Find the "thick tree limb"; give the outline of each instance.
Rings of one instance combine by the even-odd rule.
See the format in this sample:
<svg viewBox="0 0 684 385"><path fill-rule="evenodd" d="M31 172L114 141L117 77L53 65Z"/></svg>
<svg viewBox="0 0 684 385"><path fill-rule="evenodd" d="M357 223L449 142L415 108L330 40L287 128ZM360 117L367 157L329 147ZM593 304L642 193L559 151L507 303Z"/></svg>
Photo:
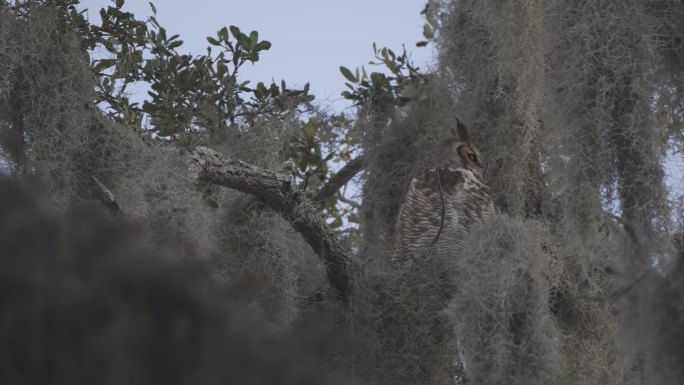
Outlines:
<svg viewBox="0 0 684 385"><path fill-rule="evenodd" d="M329 282L339 298L346 300L351 293L350 276L350 269L353 263L344 250L336 236L328 227L320 216L314 203L307 199L304 194L292 185L289 176L262 169L244 162L223 157L215 151L204 147L191 147L181 149L181 155L188 165L189 170L197 179L230 188L253 195L261 199L288 221L321 258L325 266Z"/></svg>
<svg viewBox="0 0 684 385"><path fill-rule="evenodd" d="M365 157L362 155L352 160L348 163L334 175L329 180L311 200L318 205L322 205L326 201L332 197L340 188L346 184L363 169L364 165Z"/></svg>

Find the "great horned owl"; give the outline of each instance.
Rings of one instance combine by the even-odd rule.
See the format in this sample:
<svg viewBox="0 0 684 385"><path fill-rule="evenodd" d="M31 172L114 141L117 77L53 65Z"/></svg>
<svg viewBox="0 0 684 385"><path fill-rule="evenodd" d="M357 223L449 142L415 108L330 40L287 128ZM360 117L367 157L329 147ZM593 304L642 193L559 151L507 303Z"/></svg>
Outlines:
<svg viewBox="0 0 684 385"><path fill-rule="evenodd" d="M489 187L483 183L482 168L479 151L472 145L467 129L461 121L457 118L456 127L450 130L450 136L444 140L425 158L412 179L400 208L396 226L395 243L391 261L395 267L425 262L429 257L448 258L461 250L463 240L473 223L494 212L494 208Z"/></svg>

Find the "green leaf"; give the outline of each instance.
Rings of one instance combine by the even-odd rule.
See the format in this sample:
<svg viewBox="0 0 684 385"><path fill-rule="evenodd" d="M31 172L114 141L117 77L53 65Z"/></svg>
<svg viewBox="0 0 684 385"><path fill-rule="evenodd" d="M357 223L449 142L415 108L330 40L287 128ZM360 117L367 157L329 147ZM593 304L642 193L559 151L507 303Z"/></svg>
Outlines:
<svg viewBox="0 0 684 385"><path fill-rule="evenodd" d="M311 138L315 137L316 132L315 128L315 124L310 120L303 126L303 130L306 136Z"/></svg>
<svg viewBox="0 0 684 385"><path fill-rule="evenodd" d="M232 35L236 38L238 38L238 37L241 33L239 28L235 26L231 25L230 27L230 31Z"/></svg>
<svg viewBox="0 0 684 385"><path fill-rule="evenodd" d="M384 62L388 69L394 74L398 74L400 69L399 68L395 63L389 60L385 60Z"/></svg>
<svg viewBox="0 0 684 385"><path fill-rule="evenodd" d="M266 96L267 96L268 89L266 87L263 83L264 82L259 82L257 85L256 90L255 88L254 93L257 98L258 99L262 99Z"/></svg>
<svg viewBox="0 0 684 385"><path fill-rule="evenodd" d="M105 69L109 68L116 64L116 60L114 59L102 59L97 62L97 64L92 69L96 72L100 72Z"/></svg>
<svg viewBox="0 0 684 385"><path fill-rule="evenodd" d="M271 44L269 41L263 40L265 41L262 41L257 44L256 43L255 50L258 51L267 50L271 48Z"/></svg>
<svg viewBox="0 0 684 385"><path fill-rule="evenodd" d="M207 37L207 41L211 44L215 46L219 46L220 45L219 41L218 41L215 39L211 37Z"/></svg>
<svg viewBox="0 0 684 385"><path fill-rule="evenodd" d="M337 216L329 225L331 228L335 229L339 228L343 225L343 221L341 217Z"/></svg>
<svg viewBox="0 0 684 385"><path fill-rule="evenodd" d="M431 39L435 36L434 35L432 28L429 24L425 23L423 29L423 36L427 39Z"/></svg>
<svg viewBox="0 0 684 385"><path fill-rule="evenodd" d="M242 46L250 49L251 50L249 38L246 34L240 32L236 37L236 38L241 45L242 43Z"/></svg>
<svg viewBox="0 0 684 385"><path fill-rule="evenodd" d="M153 3L151 2L149 2L150 7L154 15L155 14L156 16L157 10Z"/></svg>
<svg viewBox="0 0 684 385"><path fill-rule="evenodd" d="M228 69L226 65L221 62L217 62L216 67L217 65L217 75L219 78L224 76L227 73Z"/></svg>
<svg viewBox="0 0 684 385"><path fill-rule="evenodd" d="M344 77L353 83L357 83L358 81L358 79L350 70L343 66L340 66L340 71Z"/></svg>
<svg viewBox="0 0 684 385"><path fill-rule="evenodd" d="M280 92L280 90L276 84L274 83L272 83L269 89L271 97L275 97L279 96Z"/></svg>
<svg viewBox="0 0 684 385"><path fill-rule="evenodd" d="M124 0L116 0L115 5L117 9L120 9L124 4Z"/></svg>
<svg viewBox="0 0 684 385"><path fill-rule="evenodd" d="M253 31L250 33L249 40L249 46L252 50L253 49L257 46L258 40L258 33L257 31Z"/></svg>
<svg viewBox="0 0 684 385"><path fill-rule="evenodd" d="M306 157L304 157L300 160L299 164L299 167L298 167L301 172L307 171L306 170L308 165L308 161Z"/></svg>
<svg viewBox="0 0 684 385"><path fill-rule="evenodd" d="M219 40L226 41L228 40L228 31L226 27L223 27L218 33Z"/></svg>

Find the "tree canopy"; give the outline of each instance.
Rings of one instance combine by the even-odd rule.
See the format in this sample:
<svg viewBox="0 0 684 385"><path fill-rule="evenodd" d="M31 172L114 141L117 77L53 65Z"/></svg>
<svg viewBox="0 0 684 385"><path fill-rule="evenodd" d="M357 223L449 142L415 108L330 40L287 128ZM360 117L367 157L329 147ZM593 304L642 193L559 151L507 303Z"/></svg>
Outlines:
<svg viewBox="0 0 684 385"><path fill-rule="evenodd" d="M438 64L428 70L415 67L405 49L372 46L373 67L340 68L340 81L348 87L341 95L354 103L353 114L334 112L317 102L307 86L291 89L285 81L253 84L240 76L244 63L257 63L272 48L267 36L231 25L208 37L206 53L192 56L184 51L182 37L164 28L151 2L152 16L143 21L127 10L123 0L99 11L100 21L88 20L78 0L0 0L0 159L6 178L33 183L56 215L67 217L76 209L136 228L133 259L163 261L161 291L178 294L176 269L202 265L212 288L187 295L201 306L223 306L258 323L269 333L290 340L324 368L373 384L678 384L682 382L684 301L681 194L665 182L681 152L684 124L684 4L680 1L511 1L431 0L426 3L424 33L417 46L435 46ZM469 126L473 141L480 149L498 214L477 224L454 259L404 273L389 266L397 214L406 188L417 166L455 123L457 116ZM27 291L28 311L0 294L0 314L40 315L46 290ZM48 285L90 285L73 260ZM16 270L29 283L45 259L27 257L30 263ZM22 367L7 360L0 378L25 379ZM12 354L11 345L52 343L27 339L0 345L0 361ZM192 321L196 330L232 338L223 328ZM103 339L102 352L127 348L112 334ZM259 341L240 341L255 348L252 365L265 359ZM0 228L13 229L17 216L0 216ZM130 99L131 88L148 91L142 102ZM102 298L118 298L122 288L114 284ZM111 274L155 274L114 267ZM0 322L0 343L14 330ZM88 263L108 255L95 247ZM41 360L40 354L28 349L24 360ZM211 343L206 355L220 354L222 348ZM317 368L309 380L327 378ZM64 227L78 229L77 223L64 219ZM17 199L13 189L0 186L8 196ZM232 315L212 315L230 324ZM66 304L55 313L72 311ZM8 248L0 258L13 258Z"/></svg>

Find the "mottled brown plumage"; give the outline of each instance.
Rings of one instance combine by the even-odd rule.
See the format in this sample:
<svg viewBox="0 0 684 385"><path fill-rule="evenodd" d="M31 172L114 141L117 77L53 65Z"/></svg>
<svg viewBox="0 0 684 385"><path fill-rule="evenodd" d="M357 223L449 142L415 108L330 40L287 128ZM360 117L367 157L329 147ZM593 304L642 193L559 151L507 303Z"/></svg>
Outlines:
<svg viewBox="0 0 684 385"><path fill-rule="evenodd" d="M451 130L451 135L439 144L424 160L412 179L399 212L396 228L394 251L392 257L392 263L398 267L429 261L433 258L454 258L462 247L462 243L471 226L482 218L493 213L494 209L489 187L482 182L482 167L478 150L471 143L466 127L461 121L457 120L456 129Z"/></svg>

